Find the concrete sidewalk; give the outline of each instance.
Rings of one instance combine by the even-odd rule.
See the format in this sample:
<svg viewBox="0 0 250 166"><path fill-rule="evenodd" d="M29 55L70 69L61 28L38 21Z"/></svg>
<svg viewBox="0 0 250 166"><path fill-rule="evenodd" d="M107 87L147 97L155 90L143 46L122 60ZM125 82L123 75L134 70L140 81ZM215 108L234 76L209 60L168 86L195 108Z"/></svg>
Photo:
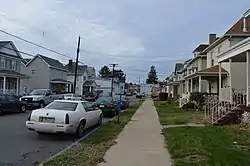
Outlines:
<svg viewBox="0 0 250 166"><path fill-rule="evenodd" d="M117 139L117 144L111 147L105 154L104 159L106 162L99 164L99 166L171 166L171 160L169 154L165 148L164 137L161 133L161 126L159 122L157 113L155 108L151 99L146 99L146 100L137 111L132 118L130 122L126 125L124 129L120 134Z"/></svg>

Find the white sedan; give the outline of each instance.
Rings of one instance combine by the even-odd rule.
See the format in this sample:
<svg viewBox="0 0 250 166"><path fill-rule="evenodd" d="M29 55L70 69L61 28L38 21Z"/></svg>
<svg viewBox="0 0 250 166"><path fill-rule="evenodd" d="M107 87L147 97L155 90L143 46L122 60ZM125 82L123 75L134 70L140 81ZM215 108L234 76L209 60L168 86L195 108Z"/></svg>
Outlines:
<svg viewBox="0 0 250 166"><path fill-rule="evenodd" d="M66 133L73 134L75 133L78 137L82 137L84 134L84 130L88 128L97 124L101 125L103 117L102 111L99 109L94 107L90 102L84 101L61 100L55 100L44 108L33 110L30 114L26 122L26 126L29 130L34 131L40 134L45 133Z"/></svg>

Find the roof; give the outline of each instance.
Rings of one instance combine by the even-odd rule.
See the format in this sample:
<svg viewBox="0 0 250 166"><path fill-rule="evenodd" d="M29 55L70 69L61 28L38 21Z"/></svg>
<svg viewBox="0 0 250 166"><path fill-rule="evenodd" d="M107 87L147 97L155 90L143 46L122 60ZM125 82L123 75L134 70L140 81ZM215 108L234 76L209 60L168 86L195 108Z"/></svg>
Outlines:
<svg viewBox="0 0 250 166"><path fill-rule="evenodd" d="M25 65L32 59L24 59L23 58L22 63Z"/></svg>
<svg viewBox="0 0 250 166"><path fill-rule="evenodd" d="M209 46L208 44L200 44L193 52L193 53L197 52L201 52Z"/></svg>
<svg viewBox="0 0 250 166"><path fill-rule="evenodd" d="M198 73L219 73L219 65L214 65L216 66L213 66L209 68L208 68L198 71ZM221 66L221 72L226 73L228 72L223 68Z"/></svg>
<svg viewBox="0 0 250 166"><path fill-rule="evenodd" d="M65 68L65 69L72 73L75 73L76 62L72 62L72 69L69 69L69 63L63 67ZM78 71L76 72L80 73L84 73L87 69L87 65L79 65L78 63Z"/></svg>
<svg viewBox="0 0 250 166"><path fill-rule="evenodd" d="M34 59L39 58L43 60L49 67L55 68L63 70L66 70L63 64L59 61L55 59L48 57L38 54L37 56L36 56L27 63L26 66L28 66Z"/></svg>
<svg viewBox="0 0 250 166"><path fill-rule="evenodd" d="M246 17L246 26L248 30L249 31L244 32L243 29L243 17L234 24L225 34L250 34L250 17L248 17L250 16Z"/></svg>
<svg viewBox="0 0 250 166"><path fill-rule="evenodd" d="M0 49L4 47L4 48L12 50L18 55L16 56L9 53L3 52L0 51L0 52L5 54L9 56L12 56L16 58L22 58L22 56L21 55L12 41L0 41ZM10 44L12 47L12 49L5 46L9 44Z"/></svg>
<svg viewBox="0 0 250 166"><path fill-rule="evenodd" d="M62 79L58 78L52 80L49 82L53 83L57 83L68 84L72 84L72 82Z"/></svg>
<svg viewBox="0 0 250 166"><path fill-rule="evenodd" d="M42 55L38 54L39 57L43 59L46 63L52 67L61 68L61 69L65 69L62 63L59 61L55 59L50 58Z"/></svg>
<svg viewBox="0 0 250 166"><path fill-rule="evenodd" d="M205 53L212 49L216 46L222 42L227 38L231 36L250 36L250 15L247 15L246 20L247 32L244 32L243 29L243 22L244 18L243 17L238 20L233 26L228 29L224 35L216 40L203 51Z"/></svg>
<svg viewBox="0 0 250 166"><path fill-rule="evenodd" d="M9 70L1 69L0 72L1 75L12 75L20 77L29 77L26 75L22 74L18 72Z"/></svg>
<svg viewBox="0 0 250 166"><path fill-rule="evenodd" d="M183 64L181 63L176 63L175 66L175 73L176 73L182 69L183 68Z"/></svg>
<svg viewBox="0 0 250 166"><path fill-rule="evenodd" d="M84 81L86 82L82 85L85 86L91 86L93 83L96 84L95 81L93 81L87 80L89 81Z"/></svg>

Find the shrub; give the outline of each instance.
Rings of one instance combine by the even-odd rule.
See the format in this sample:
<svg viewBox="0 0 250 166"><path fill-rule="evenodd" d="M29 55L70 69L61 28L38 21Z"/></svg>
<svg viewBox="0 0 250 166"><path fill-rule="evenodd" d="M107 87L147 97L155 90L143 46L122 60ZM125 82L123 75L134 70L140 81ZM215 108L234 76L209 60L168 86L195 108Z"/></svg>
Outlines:
<svg viewBox="0 0 250 166"><path fill-rule="evenodd" d="M198 109L201 110L202 110L202 109L205 104L205 94L200 92L191 92L190 97L190 102L195 102L193 103L197 104Z"/></svg>
<svg viewBox="0 0 250 166"><path fill-rule="evenodd" d="M168 93L163 93L162 91L159 95L159 99L162 101L167 101L168 97Z"/></svg>
<svg viewBox="0 0 250 166"><path fill-rule="evenodd" d="M193 109L197 106L193 103L189 103L191 102L185 104L181 107L185 110Z"/></svg>

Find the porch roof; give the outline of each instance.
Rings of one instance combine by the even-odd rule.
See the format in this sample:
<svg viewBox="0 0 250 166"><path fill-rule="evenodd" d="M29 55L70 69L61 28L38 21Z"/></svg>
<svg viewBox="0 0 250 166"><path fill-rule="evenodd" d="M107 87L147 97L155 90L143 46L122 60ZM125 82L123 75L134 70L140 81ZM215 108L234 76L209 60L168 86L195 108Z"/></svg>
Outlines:
<svg viewBox="0 0 250 166"><path fill-rule="evenodd" d="M86 87L87 86L96 86L97 85L95 81L89 81L91 80L87 81L84 81L86 82L82 85Z"/></svg>
<svg viewBox="0 0 250 166"><path fill-rule="evenodd" d="M53 83L58 84L56 83L63 84L72 84L72 82L62 79L56 78L58 79L54 79L49 82L51 83Z"/></svg>
<svg viewBox="0 0 250 166"><path fill-rule="evenodd" d="M0 76L6 76L9 77L7 76L11 77L24 78L29 78L29 76L22 74L18 72L9 70L1 69L0 72Z"/></svg>

